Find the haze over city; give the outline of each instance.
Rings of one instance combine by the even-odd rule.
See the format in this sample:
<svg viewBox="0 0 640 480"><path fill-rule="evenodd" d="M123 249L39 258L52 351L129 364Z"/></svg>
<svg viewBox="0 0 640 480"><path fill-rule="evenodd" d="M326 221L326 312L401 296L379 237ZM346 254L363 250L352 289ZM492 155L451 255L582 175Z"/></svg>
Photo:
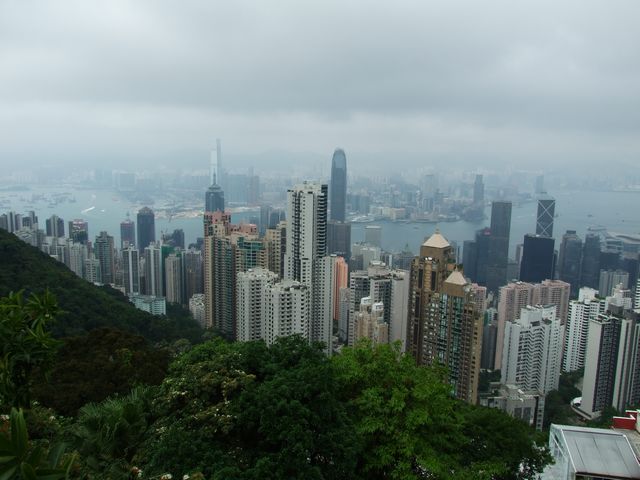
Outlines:
<svg viewBox="0 0 640 480"><path fill-rule="evenodd" d="M77 1L39 2L0 2L0 166L5 172L49 165L77 167L100 163L116 168L201 167L218 136L225 141L228 165L253 166L261 170L308 166L326 158L337 144L348 150L352 169L385 172L390 162L403 168L446 164L471 169L597 170L603 163L621 168L636 165L640 148L637 127L640 123L640 71L636 57L640 34L634 22L640 15L640 4L634 1L513 2L509 1L397 2L392 5L367 2L226 2L112 1L104 3Z"/></svg>

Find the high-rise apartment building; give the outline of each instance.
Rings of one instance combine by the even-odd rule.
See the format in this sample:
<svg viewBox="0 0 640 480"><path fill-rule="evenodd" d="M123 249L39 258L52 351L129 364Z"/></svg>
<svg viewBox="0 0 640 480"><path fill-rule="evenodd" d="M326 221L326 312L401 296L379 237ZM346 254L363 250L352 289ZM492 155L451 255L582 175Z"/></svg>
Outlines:
<svg viewBox="0 0 640 480"><path fill-rule="evenodd" d="M260 268L250 269L245 272L239 272L237 276L237 332L236 337L238 341L251 341L261 339L263 330L267 328L264 322L270 305L265 305L265 301L270 287L277 283L278 279L278 275L268 270Z"/></svg>
<svg viewBox="0 0 640 480"><path fill-rule="evenodd" d="M546 280L540 283L512 282L501 288L498 303L495 369L501 369L504 334L506 323L515 321L522 309L528 306L545 305L554 305L556 309L556 318L564 325L567 319L570 291L570 284L557 280Z"/></svg>
<svg viewBox="0 0 640 480"><path fill-rule="evenodd" d="M420 255L415 258L411 266L409 308L407 336L407 349L416 359L419 364L442 363L448 368L450 382L457 397L474 404L476 400L481 350L482 320L476 309L476 303L473 291L461 272L456 270L455 254L450 244L440 233L436 232L421 246Z"/></svg>
<svg viewBox="0 0 640 480"><path fill-rule="evenodd" d="M555 306L529 306L522 309L519 316L514 322L507 322L504 335L504 350L502 358L501 375L501 384L515 385L526 390L537 391L545 394L558 388L561 368L564 328L556 317L556 311Z"/></svg>
<svg viewBox="0 0 640 480"><path fill-rule="evenodd" d="M127 244L128 246L122 250L123 270L123 282L126 294L140 294L141 290L140 279L140 264L139 253L133 244Z"/></svg>
<svg viewBox="0 0 640 480"><path fill-rule="evenodd" d="M553 237L553 227L555 212L555 199L548 195L544 194L539 197L538 204L536 226L536 235L544 237Z"/></svg>
<svg viewBox="0 0 640 480"><path fill-rule="evenodd" d="M605 312L605 300L596 298L599 292L588 287L584 287L579 290L578 299L570 302L565 334L563 361L563 372L570 372L578 370L584 367L589 324L589 322L599 315Z"/></svg>
<svg viewBox="0 0 640 480"><path fill-rule="evenodd" d="M311 299L310 288L300 282L293 280L284 280L276 284L266 287L263 297L263 324L262 337L269 346L279 337L297 334L310 339Z"/></svg>
<svg viewBox="0 0 640 480"><path fill-rule="evenodd" d="M568 230L563 236L560 247L558 271L559 279L569 283L571 286L571 294L572 298L576 298L581 285L580 284L583 242L574 230Z"/></svg>
<svg viewBox="0 0 640 480"><path fill-rule="evenodd" d="M155 241L155 214L149 207L144 207L137 213L137 229L138 247L139 251L144 251L145 248Z"/></svg>
<svg viewBox="0 0 640 480"><path fill-rule="evenodd" d="M277 274L282 279L284 275L284 256L286 249L286 221L282 220L272 228L265 229L264 239L266 254L267 269Z"/></svg>
<svg viewBox="0 0 640 480"><path fill-rule="evenodd" d="M347 175L347 169L345 152L341 149L336 149L333 155L332 162L330 188L330 200L329 204L330 210L330 219L339 222L345 222L346 218Z"/></svg>
<svg viewBox="0 0 640 480"><path fill-rule="evenodd" d="M96 238L93 248L96 257L100 264L102 279L102 283L107 284L111 284L115 283L115 261L114 238L105 231L102 231Z"/></svg>
<svg viewBox="0 0 640 480"><path fill-rule="evenodd" d="M199 250L189 249L183 253L184 271L185 293L185 301L187 301L194 295L204 293L203 276L203 263L202 254Z"/></svg>
<svg viewBox="0 0 640 480"><path fill-rule="evenodd" d="M355 315L354 324L354 341L355 343L364 338L369 339L374 345L379 344L385 344L389 342L389 326L384 319L384 304L381 302L375 302L369 297L363 297L360 302L359 309Z"/></svg>
<svg viewBox="0 0 640 480"><path fill-rule="evenodd" d="M165 293L167 303L182 304L186 303L184 297L184 285L183 262L182 252L169 254L164 260L165 286Z"/></svg>
<svg viewBox="0 0 640 480"><path fill-rule="evenodd" d="M151 243L144 249L145 289L145 294L149 296L164 297L163 280L163 259L161 247L155 243Z"/></svg>
<svg viewBox="0 0 640 480"><path fill-rule="evenodd" d="M554 269L555 268L554 261L555 256L554 251L555 240L553 238L536 235L526 234L524 238L523 252L520 267L520 280L526 282L541 282L547 279L553 279Z"/></svg>

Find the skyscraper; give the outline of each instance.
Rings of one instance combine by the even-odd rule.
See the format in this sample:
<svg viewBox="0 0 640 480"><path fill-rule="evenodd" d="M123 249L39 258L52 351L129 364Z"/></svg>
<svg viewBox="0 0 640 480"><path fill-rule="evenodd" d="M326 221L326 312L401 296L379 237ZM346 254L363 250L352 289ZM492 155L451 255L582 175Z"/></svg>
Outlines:
<svg viewBox="0 0 640 480"><path fill-rule="evenodd" d="M139 294L141 290L140 288L139 253L135 246L131 245L122 250L123 264L123 281L126 294Z"/></svg>
<svg viewBox="0 0 640 480"><path fill-rule="evenodd" d="M351 224L349 223L330 220L327 225L328 238L327 242L328 246L328 253L342 256L348 262L351 258Z"/></svg>
<svg viewBox="0 0 640 480"><path fill-rule="evenodd" d="M305 182L288 190L285 266L285 278L298 281L309 287L311 295L310 340L323 342L327 347L327 353L331 353L331 341L332 323L331 312L333 303L331 285L332 263L327 254L327 184Z"/></svg>
<svg viewBox="0 0 640 480"><path fill-rule="evenodd" d="M553 238L536 235L527 234L524 238L524 244L522 258L520 268L520 280L527 282L540 282L547 279L553 279L554 265L554 245L555 241Z"/></svg>
<svg viewBox="0 0 640 480"><path fill-rule="evenodd" d="M137 227L138 247L139 251L143 251L150 244L155 241L155 216L153 211L149 207L144 207L137 213Z"/></svg>
<svg viewBox="0 0 640 480"><path fill-rule="evenodd" d="M478 283L487 287L488 291L496 293L499 288L507 282L507 273L511 219L512 209L512 203L507 201L494 201L492 204L490 234L488 241L486 284ZM478 257L482 253L478 248Z"/></svg>
<svg viewBox="0 0 640 480"><path fill-rule="evenodd" d="M128 218L120 223L121 247L122 250L128 246L136 246L135 222L134 222Z"/></svg>
<svg viewBox="0 0 640 480"><path fill-rule="evenodd" d="M183 295L184 287L183 262L183 258L181 253L171 253L165 258L164 263L165 280L166 290L166 300L168 303L183 304L185 303Z"/></svg>
<svg viewBox="0 0 640 480"><path fill-rule="evenodd" d="M330 191L330 219L341 222L345 222L346 214L347 171L346 159L345 152L341 149L335 149L332 160Z"/></svg>
<svg viewBox="0 0 640 480"><path fill-rule="evenodd" d="M484 190L483 175L477 174L475 177L473 193L473 204L480 205L484 204Z"/></svg>
<svg viewBox="0 0 640 480"><path fill-rule="evenodd" d="M264 301L264 296L268 292L267 287L275 284L278 280L278 275L268 270L260 268L250 269L245 272L239 272L237 276L237 289L236 293L237 317L237 332L236 337L238 341L252 341L261 339L263 329L267 329L263 318L266 316L268 307Z"/></svg>
<svg viewBox="0 0 640 480"><path fill-rule="evenodd" d="M538 201L536 228L536 234L545 237L553 237L553 226L555 211L555 199L548 195L541 195Z"/></svg>
<svg viewBox="0 0 640 480"><path fill-rule="evenodd" d="M558 388L561 369L564 329L555 315L555 306L527 306L520 311L519 318L512 322L507 322L504 335L504 352L502 357L501 378L501 383L516 385L524 389L537 391L545 394Z"/></svg>
<svg viewBox="0 0 640 480"><path fill-rule="evenodd" d="M568 319L566 325L563 360L563 372L570 372L578 370L584 367L589 324L590 320L596 319L598 315L604 313L605 307L605 301L600 299L596 299L598 292L588 287L584 287L579 290L579 295L578 300L572 300L569 305Z"/></svg>
<svg viewBox="0 0 640 480"><path fill-rule="evenodd" d="M562 239L559 256L559 264L558 271L560 280L568 282L571 286L571 294L574 299L577 296L580 286L580 278L582 258L582 252L583 246L582 241L574 230L567 230Z"/></svg>
<svg viewBox="0 0 640 480"><path fill-rule="evenodd" d="M224 212L225 206L224 192L221 187L217 184L212 184L208 189L205 194L205 212L213 212L220 211Z"/></svg>
<svg viewBox="0 0 640 480"><path fill-rule="evenodd" d="M586 235L582 253L581 278L580 286L585 286L596 289L599 287L600 258L601 248L599 235L590 233Z"/></svg>
<svg viewBox="0 0 640 480"><path fill-rule="evenodd" d="M98 259L100 266L102 278L102 283L107 284L111 284L115 282L115 269L114 246L114 239L106 231L102 231L99 236L96 237L94 245L94 251L97 259Z"/></svg>
<svg viewBox="0 0 640 480"><path fill-rule="evenodd" d="M50 218L46 220L46 232L47 236L54 237L64 237L65 235L64 220L60 218L54 214ZM21 221L15 223L20 223L19 227L16 230L22 227Z"/></svg>
<svg viewBox="0 0 640 480"><path fill-rule="evenodd" d="M76 219L69 221L68 227L69 237L74 243L80 243L84 245L88 244L88 223L81 219Z"/></svg>
<svg viewBox="0 0 640 480"><path fill-rule="evenodd" d="M453 387L455 396L474 404L476 400L481 351L482 321L478 312L473 290L460 271L455 270L455 254L450 244L440 233L436 232L421 246L420 255L414 258L411 269L409 296L409 306L407 340L407 351L411 353L419 364L428 364L441 363L448 367L449 380Z"/></svg>

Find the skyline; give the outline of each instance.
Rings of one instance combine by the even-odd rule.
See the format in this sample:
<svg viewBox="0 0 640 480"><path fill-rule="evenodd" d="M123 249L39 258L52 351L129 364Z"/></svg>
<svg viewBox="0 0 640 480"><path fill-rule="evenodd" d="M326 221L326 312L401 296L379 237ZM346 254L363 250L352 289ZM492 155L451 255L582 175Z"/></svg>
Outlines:
<svg viewBox="0 0 640 480"><path fill-rule="evenodd" d="M406 1L388 8L356 2L346 6L332 2L302 6L292 1L273 7L253 2L215 3L188 2L175 8L170 2L111 2L107 5L71 1L36 3L28 1L0 4L0 57L6 67L0 74L0 127L6 135L0 146L0 168L108 163L112 168L201 164L219 137L224 139L227 165L244 161L257 165L300 162L308 167L339 144L348 152L351 166L383 170L390 160L406 168L442 163L457 166L526 168L534 162L537 169L592 168L605 163L622 167L634 165L640 150L640 140L634 135L638 120L640 73L632 47L640 42L640 34L632 23L640 11L637 2L570 2L482 3L458 1L438 6Z"/></svg>

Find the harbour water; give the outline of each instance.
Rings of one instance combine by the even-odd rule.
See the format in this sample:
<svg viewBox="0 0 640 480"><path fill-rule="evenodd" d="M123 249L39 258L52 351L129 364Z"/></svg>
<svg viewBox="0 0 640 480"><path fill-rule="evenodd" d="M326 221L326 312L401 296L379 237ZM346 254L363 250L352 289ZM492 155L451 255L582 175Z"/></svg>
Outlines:
<svg viewBox="0 0 640 480"><path fill-rule="evenodd" d="M109 190L77 189L68 186L57 188L34 187L24 191L0 191L0 214L12 210L22 214L34 209L42 225L49 216L56 214L67 222L78 217L88 221L90 238L95 237L100 231L105 230L115 237L116 245L120 244L120 222L125 219L128 211L133 221L140 205L133 205L122 196ZM556 200L556 217L554 227L557 248L562 235L567 229L575 230L582 238L590 227L603 227L613 232L640 233L640 192L620 192L575 191L571 192L552 192ZM479 222L456 221L433 224L427 223L404 223L385 221L370 223L357 223L352 225L352 242L364 241L364 230L367 225L380 225L382 229L382 247L389 251L400 251L407 247L416 254L421 243L437 229L447 238L462 247L463 242L474 238L475 231L489 224L490 207L486 207L486 220ZM523 241L524 234L535 232L536 213L537 205L535 201L513 207L512 211L510 257L514 256L515 246ZM169 232L179 228L184 229L186 242L190 243L202 236L202 218L194 212L191 217L156 218L156 234L159 239L162 232ZM249 210L231 215L234 222L248 221L250 217L260 215L258 210ZM62 201L56 204L43 200L68 192L67 197L76 201Z"/></svg>

